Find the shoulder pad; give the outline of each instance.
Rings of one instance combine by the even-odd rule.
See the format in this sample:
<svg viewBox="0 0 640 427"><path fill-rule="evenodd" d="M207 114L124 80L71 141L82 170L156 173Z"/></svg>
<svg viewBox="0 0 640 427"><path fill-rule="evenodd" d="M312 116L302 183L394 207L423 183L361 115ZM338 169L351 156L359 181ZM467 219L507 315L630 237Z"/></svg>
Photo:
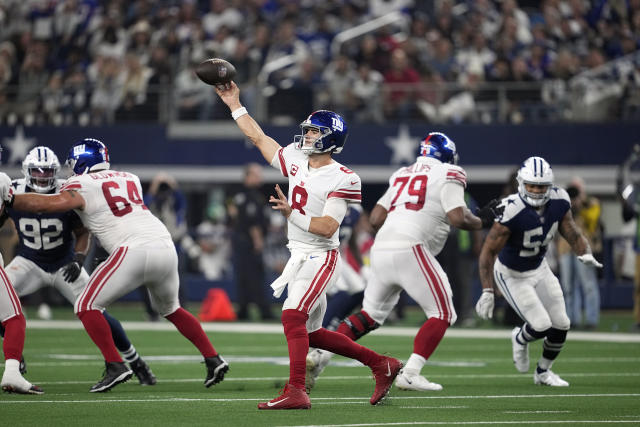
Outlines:
<svg viewBox="0 0 640 427"><path fill-rule="evenodd" d="M447 171L446 174L446 181L453 181L457 182L466 187L466 173L464 169L459 166L455 165L446 164Z"/></svg>
<svg viewBox="0 0 640 427"><path fill-rule="evenodd" d="M550 194L550 198L558 200L556 199L564 200L570 203L570 198L566 190L562 188L558 187L553 187L551 190Z"/></svg>
<svg viewBox="0 0 640 427"><path fill-rule="evenodd" d="M526 204L522 200L516 192L502 199L501 203L505 208L502 216L500 219L500 223L504 223L509 221L519 214L522 210L526 208Z"/></svg>

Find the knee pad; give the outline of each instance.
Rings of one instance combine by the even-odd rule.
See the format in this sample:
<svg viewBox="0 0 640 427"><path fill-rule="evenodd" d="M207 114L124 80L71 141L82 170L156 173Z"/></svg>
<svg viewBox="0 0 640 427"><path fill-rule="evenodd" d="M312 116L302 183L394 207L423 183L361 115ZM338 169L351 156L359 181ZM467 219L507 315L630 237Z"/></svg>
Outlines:
<svg viewBox="0 0 640 427"><path fill-rule="evenodd" d="M344 322L349 328L355 337L357 339L378 328L381 325L375 321L363 310L359 312L348 317Z"/></svg>
<svg viewBox="0 0 640 427"><path fill-rule="evenodd" d="M530 324L526 323L523 327L526 341L531 341L539 339L540 339L546 336L549 329L549 328L542 330L538 330L533 328Z"/></svg>
<svg viewBox="0 0 640 427"><path fill-rule="evenodd" d="M553 327L548 330L546 334L546 338L549 342L558 344L563 343L566 341L566 335L567 337L568 330L562 330Z"/></svg>

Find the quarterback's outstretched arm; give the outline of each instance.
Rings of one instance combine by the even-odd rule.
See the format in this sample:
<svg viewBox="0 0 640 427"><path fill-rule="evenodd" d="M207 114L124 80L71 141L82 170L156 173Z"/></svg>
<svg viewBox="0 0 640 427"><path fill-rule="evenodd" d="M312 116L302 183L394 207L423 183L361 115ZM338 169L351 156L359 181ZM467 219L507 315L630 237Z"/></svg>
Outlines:
<svg viewBox="0 0 640 427"><path fill-rule="evenodd" d="M13 200L9 202L9 206L16 210L29 212L44 213L64 212L74 209L83 209L85 205L84 199L78 192L71 190L67 190L60 193L52 195L28 193L29 194L20 194L13 196Z"/></svg>
<svg viewBox="0 0 640 427"><path fill-rule="evenodd" d="M242 115L234 118L239 128L244 134L261 152L267 162L271 163L276 153L281 147L274 139L266 135L260 126L246 111L240 102L239 97L240 91L238 87L234 82L230 82L227 87L216 86L216 92L221 99L229 108L232 113L242 110Z"/></svg>

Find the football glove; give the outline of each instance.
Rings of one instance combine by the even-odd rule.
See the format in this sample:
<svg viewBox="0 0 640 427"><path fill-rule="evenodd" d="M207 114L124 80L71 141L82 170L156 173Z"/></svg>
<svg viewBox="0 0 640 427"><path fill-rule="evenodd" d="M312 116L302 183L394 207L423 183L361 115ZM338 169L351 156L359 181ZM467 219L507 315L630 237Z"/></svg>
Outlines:
<svg viewBox="0 0 640 427"><path fill-rule="evenodd" d="M483 207L477 210L476 215L481 219L483 228L486 228L491 226L496 218L501 216L504 211L504 207L498 199L494 199L489 202Z"/></svg>
<svg viewBox="0 0 640 427"><path fill-rule="evenodd" d="M603 264L602 264L595 259L592 254L588 253L577 257L579 261L586 265L595 267L599 268L603 268Z"/></svg>
<svg viewBox="0 0 640 427"><path fill-rule="evenodd" d="M80 253L75 253L74 260L69 263L64 267L62 272L64 280L69 283L73 283L80 275L85 258L85 255Z"/></svg>
<svg viewBox="0 0 640 427"><path fill-rule="evenodd" d="M485 320L493 318L494 304L494 294L493 289L484 289L475 307L475 309L479 317Z"/></svg>

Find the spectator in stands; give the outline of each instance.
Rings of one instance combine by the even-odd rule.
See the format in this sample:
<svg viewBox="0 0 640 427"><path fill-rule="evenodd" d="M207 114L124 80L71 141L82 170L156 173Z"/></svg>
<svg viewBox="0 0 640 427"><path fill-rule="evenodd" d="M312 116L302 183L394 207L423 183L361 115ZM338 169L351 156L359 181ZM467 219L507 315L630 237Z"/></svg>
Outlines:
<svg viewBox="0 0 640 427"><path fill-rule="evenodd" d="M90 81L93 87L90 103L91 109L91 119L94 124L98 125L113 122L115 112L121 103L126 76L119 56L113 53L106 54L99 56L94 68L90 71L93 76Z"/></svg>
<svg viewBox="0 0 640 427"><path fill-rule="evenodd" d="M194 60L188 66L178 73L175 83L175 94L177 109L178 120L205 120L210 114L212 103L211 90L207 88L197 76L194 71L196 66L199 62Z"/></svg>
<svg viewBox="0 0 640 427"><path fill-rule="evenodd" d="M352 88L353 82L356 78L356 65L345 55L337 55L326 67L322 75L322 80L326 87L325 98L320 102L328 109L341 112L345 118L351 119L351 110L349 107L349 95Z"/></svg>
<svg viewBox="0 0 640 427"><path fill-rule="evenodd" d="M382 123L384 119L382 104L382 100L379 95L383 84L384 78L379 72L371 68L370 64L365 62L359 65L355 76L348 91L350 109L353 113L357 122L365 123L369 122Z"/></svg>
<svg viewBox="0 0 640 427"><path fill-rule="evenodd" d="M403 49L399 48L392 52L390 69L384 74L385 96L384 108L386 116L390 118L408 118L413 114L413 110L415 98L415 93L418 88L417 84L420 80L419 74L412 65L406 53Z"/></svg>

